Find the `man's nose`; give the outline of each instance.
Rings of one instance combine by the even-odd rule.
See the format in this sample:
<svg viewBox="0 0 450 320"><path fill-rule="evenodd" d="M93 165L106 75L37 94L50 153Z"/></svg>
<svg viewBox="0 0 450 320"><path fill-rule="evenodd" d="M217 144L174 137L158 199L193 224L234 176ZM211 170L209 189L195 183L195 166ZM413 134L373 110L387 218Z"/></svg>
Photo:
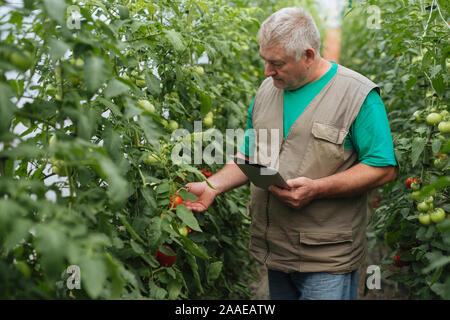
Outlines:
<svg viewBox="0 0 450 320"><path fill-rule="evenodd" d="M276 72L273 67L272 67L270 63L266 62L265 63L265 68L264 73L266 77L270 77L275 75L276 73Z"/></svg>

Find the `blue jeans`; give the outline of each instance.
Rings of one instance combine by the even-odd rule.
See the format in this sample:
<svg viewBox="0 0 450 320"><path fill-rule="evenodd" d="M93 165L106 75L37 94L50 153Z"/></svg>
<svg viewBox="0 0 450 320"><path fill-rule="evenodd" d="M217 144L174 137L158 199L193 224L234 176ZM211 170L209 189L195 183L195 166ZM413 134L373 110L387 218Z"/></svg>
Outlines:
<svg viewBox="0 0 450 320"><path fill-rule="evenodd" d="M345 274L332 274L324 272L304 273L299 272L287 273L272 270L268 270L269 290L271 300L357 300L358 278L358 269Z"/></svg>

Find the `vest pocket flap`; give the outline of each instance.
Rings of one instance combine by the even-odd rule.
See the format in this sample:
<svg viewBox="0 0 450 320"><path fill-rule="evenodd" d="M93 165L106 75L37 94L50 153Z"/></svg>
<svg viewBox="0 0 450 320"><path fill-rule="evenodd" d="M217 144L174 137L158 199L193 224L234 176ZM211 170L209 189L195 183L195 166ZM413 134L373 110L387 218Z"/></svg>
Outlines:
<svg viewBox="0 0 450 320"><path fill-rule="evenodd" d="M313 123L312 132L313 136L320 139L323 139L336 144L342 144L348 132L345 130L328 124L318 123L320 122L315 122Z"/></svg>
<svg viewBox="0 0 450 320"><path fill-rule="evenodd" d="M314 233L304 232L300 233L300 243L310 245L317 245L334 244L346 242L353 242L352 231L344 231L346 232L330 233Z"/></svg>

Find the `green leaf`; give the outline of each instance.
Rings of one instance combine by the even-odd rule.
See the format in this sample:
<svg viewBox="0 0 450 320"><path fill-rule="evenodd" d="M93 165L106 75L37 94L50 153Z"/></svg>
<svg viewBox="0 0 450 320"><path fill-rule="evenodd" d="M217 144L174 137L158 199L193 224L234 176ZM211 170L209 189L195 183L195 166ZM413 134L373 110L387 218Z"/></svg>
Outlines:
<svg viewBox="0 0 450 320"><path fill-rule="evenodd" d="M136 105L130 101L127 101L126 106L126 108L124 116L125 119L128 119L137 115L139 115L143 113L143 110L140 108L136 107Z"/></svg>
<svg viewBox="0 0 450 320"><path fill-rule="evenodd" d="M26 240L30 236L29 231L29 230L32 225L31 221L24 219L19 218L19 219L16 218L13 223L13 225L9 233L7 233L7 236L3 245L7 250L12 249L15 245L19 244L22 240Z"/></svg>
<svg viewBox="0 0 450 320"><path fill-rule="evenodd" d="M170 190L170 186L168 182L167 181L163 181L162 183L158 185L156 189L156 193L159 195L161 194L168 193Z"/></svg>
<svg viewBox="0 0 450 320"><path fill-rule="evenodd" d="M153 96L156 97L161 94L160 80L152 73L148 71L146 71L145 74L145 79L148 89Z"/></svg>
<svg viewBox="0 0 450 320"><path fill-rule="evenodd" d="M442 233L446 232L450 232L450 218L445 219L445 220L438 224L437 225L438 230Z"/></svg>
<svg viewBox="0 0 450 320"><path fill-rule="evenodd" d="M178 194L184 200L188 200L195 201L199 199L193 194L183 189L181 189Z"/></svg>
<svg viewBox="0 0 450 320"><path fill-rule="evenodd" d="M87 88L90 93L94 93L98 88L103 85L107 78L107 71L104 60L102 58L94 56L89 56L86 60L84 67L84 77L86 82Z"/></svg>
<svg viewBox="0 0 450 320"><path fill-rule="evenodd" d="M442 144L442 141L439 139L434 139L432 142L432 149L433 153L437 154L441 148Z"/></svg>
<svg viewBox="0 0 450 320"><path fill-rule="evenodd" d="M158 244L158 241L162 234L162 223L161 218L158 216L151 219L147 232L147 241L149 246L154 247Z"/></svg>
<svg viewBox="0 0 450 320"><path fill-rule="evenodd" d="M119 107L110 101L109 101L102 97L98 97L97 100L109 109L115 115L119 117L122 117L122 112L121 112Z"/></svg>
<svg viewBox="0 0 450 320"><path fill-rule="evenodd" d="M182 40L181 34L172 29L168 30L165 30L165 33L166 37L172 45L176 51L181 51L185 48L184 47Z"/></svg>
<svg viewBox="0 0 450 320"><path fill-rule="evenodd" d="M182 239L184 246L183 250L186 252L187 251L191 253L200 258L207 259L209 259L209 256L194 242L186 237L183 237Z"/></svg>
<svg viewBox="0 0 450 320"><path fill-rule="evenodd" d="M117 261L108 253L105 254L106 258L106 265L111 278L110 285L111 283L111 294L109 298L112 299L119 299L124 288L126 284L125 280L120 276L120 262Z"/></svg>
<svg viewBox="0 0 450 320"><path fill-rule="evenodd" d="M129 17L129 8L125 6L120 5L118 6L120 18L122 20L128 19Z"/></svg>
<svg viewBox="0 0 450 320"><path fill-rule="evenodd" d="M167 287L169 296L168 298L169 300L173 300L177 299L181 291L182 287L182 282L181 282L176 279L171 279ZM169 268L168 270L170 270Z"/></svg>
<svg viewBox="0 0 450 320"><path fill-rule="evenodd" d="M446 153L450 151L450 139L448 139L446 143L439 152L440 153Z"/></svg>
<svg viewBox="0 0 450 320"><path fill-rule="evenodd" d="M149 281L150 297L152 299L158 300L162 300L166 298L167 292L166 290L157 286L156 285L153 281Z"/></svg>
<svg viewBox="0 0 450 320"><path fill-rule="evenodd" d="M37 254L41 256L41 265L47 276L51 278L58 278L64 266L64 258L66 254L66 244L68 240L62 231L58 230L55 226L51 226L40 224L35 227L36 233L36 248Z"/></svg>
<svg viewBox="0 0 450 320"><path fill-rule="evenodd" d="M44 6L50 18L51 18L57 22L61 25L65 24L66 8L66 4L64 0L44 0Z"/></svg>
<svg viewBox="0 0 450 320"><path fill-rule="evenodd" d="M426 144L426 139L418 137L415 137L412 143L412 150L411 154L412 166L414 167L417 163L423 151Z"/></svg>
<svg viewBox="0 0 450 320"><path fill-rule="evenodd" d="M420 190L420 196L423 197L429 196L434 194L436 190L439 190L444 188L450 186L450 176L444 176L439 178L432 183L424 187Z"/></svg>
<svg viewBox="0 0 450 320"><path fill-rule="evenodd" d="M103 138L103 146L115 163L119 163L122 158L123 160L123 154L121 151L122 146L120 136L111 126L107 126L104 131Z"/></svg>
<svg viewBox="0 0 450 320"><path fill-rule="evenodd" d="M436 91L436 92L439 96L443 96L443 95L445 91L445 83L442 74L440 74L435 77L435 78L432 79L432 83L433 87Z"/></svg>
<svg viewBox="0 0 450 320"><path fill-rule="evenodd" d="M116 79L112 79L108 84L106 89L105 92L105 97L108 99L122 94L128 92L129 88L130 89L127 85L120 81Z"/></svg>
<svg viewBox="0 0 450 320"><path fill-rule="evenodd" d="M424 273L428 273L433 270L437 268L442 267L450 263L450 257L446 256L441 256L443 255L439 252L433 252L426 255L426 256L430 261L430 265L425 268L424 268L422 272Z"/></svg>
<svg viewBox="0 0 450 320"><path fill-rule="evenodd" d="M121 176L118 167L108 158L102 157L98 162L100 169L100 173L102 177L107 181L109 185L108 190L108 194L110 198L113 203L118 204L122 203L129 197L128 192L123 192L128 189L128 184L126 180Z"/></svg>
<svg viewBox="0 0 450 320"><path fill-rule="evenodd" d="M221 272L223 265L224 264L220 261L216 261L218 262L214 262L209 265L208 275L207 276L208 282L212 282L218 278Z"/></svg>
<svg viewBox="0 0 450 320"><path fill-rule="evenodd" d="M97 253L95 256L90 256L84 255L81 259L77 264L80 268L81 278L81 287L85 289L89 296L94 299L98 298L102 292L104 288L107 278L107 267L103 258Z"/></svg>
<svg viewBox="0 0 450 320"><path fill-rule="evenodd" d="M159 138L164 135L163 126L156 122L151 118L140 116L138 122L144 133L146 137L148 142L154 146L158 145Z"/></svg>
<svg viewBox="0 0 450 320"><path fill-rule="evenodd" d="M198 266L195 258L192 254L186 253L186 257L189 264L191 268L193 276L194 276L195 283L199 290L202 294L204 293L203 286L202 286L198 270Z"/></svg>
<svg viewBox="0 0 450 320"><path fill-rule="evenodd" d="M145 244L145 242L137 233L132 227L125 217L122 215L118 215L119 219L133 238L143 244Z"/></svg>
<svg viewBox="0 0 450 320"><path fill-rule="evenodd" d="M138 254L139 255L144 255L145 253L144 248L143 250L142 246L137 243L132 239L130 241L130 245L134 252Z"/></svg>
<svg viewBox="0 0 450 320"><path fill-rule="evenodd" d="M50 55L51 59L56 60L62 58L65 54L70 48L70 46L63 41L58 39L54 38L50 40L49 48L50 46Z"/></svg>
<svg viewBox="0 0 450 320"><path fill-rule="evenodd" d="M140 191L144 199L151 209L156 210L157 206L156 200L153 194L153 190L152 190L149 188L141 188Z"/></svg>
<svg viewBox="0 0 450 320"><path fill-rule="evenodd" d="M12 116L13 118L13 113L16 108L11 102L10 99L14 94L13 90L7 85L3 83L0 83L0 115L1 113L0 122L0 135L5 132L8 131L11 124Z"/></svg>
<svg viewBox="0 0 450 320"><path fill-rule="evenodd" d="M202 92L200 94L201 108L201 112L202 116L204 116L209 112L211 111L212 107L212 100L211 96Z"/></svg>
<svg viewBox="0 0 450 320"><path fill-rule="evenodd" d="M197 220L193 214L189 209L183 205L178 205L176 208L176 213L179 218L188 226L193 230L198 231L202 231L199 225L198 224Z"/></svg>

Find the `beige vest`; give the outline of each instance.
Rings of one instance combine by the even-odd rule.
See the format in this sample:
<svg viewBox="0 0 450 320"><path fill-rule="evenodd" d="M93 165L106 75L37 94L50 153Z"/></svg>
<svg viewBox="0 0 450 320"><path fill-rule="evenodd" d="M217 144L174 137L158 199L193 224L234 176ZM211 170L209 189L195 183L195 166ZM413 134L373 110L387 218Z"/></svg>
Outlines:
<svg viewBox="0 0 450 320"><path fill-rule="evenodd" d="M262 84L255 98L252 117L256 138L256 162L276 167L286 180L303 176L313 179L324 177L347 169L356 164L358 156L354 150L344 150L344 140L368 93L374 88L379 89L375 84L363 76L338 64L337 73L307 107L291 128L286 138L283 140L283 90L274 88L272 78L267 78ZM325 199L316 200L299 210L290 208L269 192L251 184L251 194L250 211L252 217L250 250L253 256L261 263L266 264L268 268L285 272L321 272L344 273L357 269L365 254L366 239L365 235L367 198L366 194L349 198ZM278 158L276 162L270 162L270 157L274 144L270 145L272 137L276 142ZM261 129L266 129L267 139L260 133L266 131Z"/></svg>

